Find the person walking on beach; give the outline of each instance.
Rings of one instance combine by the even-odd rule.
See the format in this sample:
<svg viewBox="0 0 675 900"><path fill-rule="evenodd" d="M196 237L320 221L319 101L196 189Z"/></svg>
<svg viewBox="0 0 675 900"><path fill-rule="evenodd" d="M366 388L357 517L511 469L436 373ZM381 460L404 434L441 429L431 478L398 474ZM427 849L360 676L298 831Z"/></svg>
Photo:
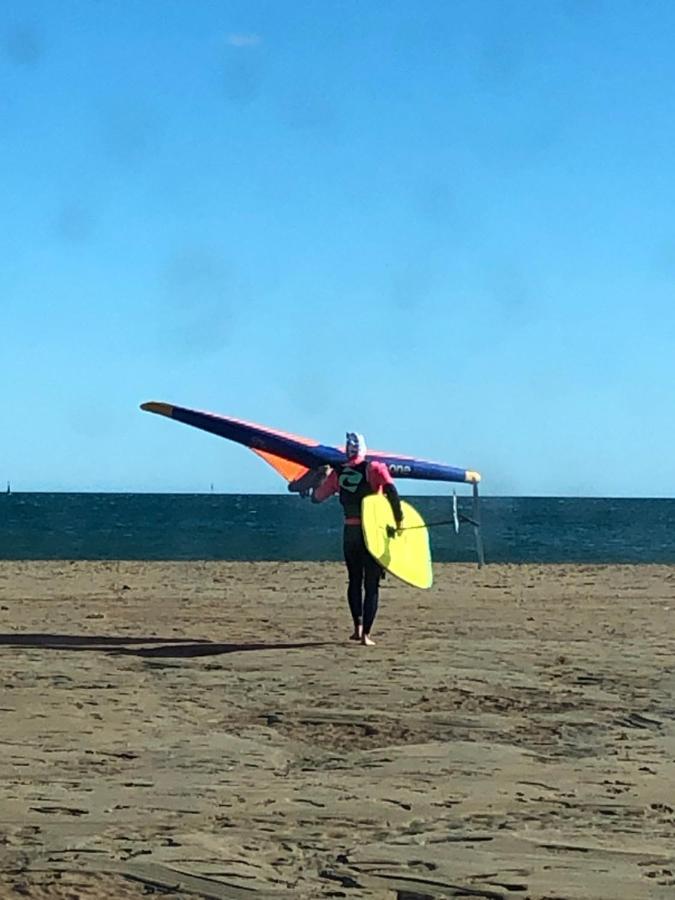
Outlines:
<svg viewBox="0 0 675 900"><path fill-rule="evenodd" d="M337 492L344 514L343 549L348 575L347 597L355 629L350 638L367 646L375 644L370 635L377 612L379 599L379 589L382 572L380 565L367 551L361 525L361 503L365 496L383 491L390 502L397 528L401 525L402 513L399 495L386 465L377 461L367 462L365 440L360 433L346 432L345 462L332 467L323 467L309 472L289 485L289 490L310 496L313 503L322 503Z"/></svg>

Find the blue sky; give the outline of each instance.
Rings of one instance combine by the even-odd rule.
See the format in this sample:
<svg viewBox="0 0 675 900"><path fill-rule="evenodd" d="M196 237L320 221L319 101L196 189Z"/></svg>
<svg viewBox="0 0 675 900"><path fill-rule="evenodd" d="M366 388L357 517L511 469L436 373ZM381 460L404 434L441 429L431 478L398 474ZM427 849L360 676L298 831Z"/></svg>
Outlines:
<svg viewBox="0 0 675 900"><path fill-rule="evenodd" d="M7 0L0 6L0 376L4 410L0 441L0 483L9 478L16 490L201 491L283 491L275 473L242 448L138 410L140 401L159 400L236 416L339 444L346 429L364 431L370 445L482 471L486 494L673 496L675 491L673 347L675 335L675 5L607 0L524 0L509 2L276 2Z"/></svg>

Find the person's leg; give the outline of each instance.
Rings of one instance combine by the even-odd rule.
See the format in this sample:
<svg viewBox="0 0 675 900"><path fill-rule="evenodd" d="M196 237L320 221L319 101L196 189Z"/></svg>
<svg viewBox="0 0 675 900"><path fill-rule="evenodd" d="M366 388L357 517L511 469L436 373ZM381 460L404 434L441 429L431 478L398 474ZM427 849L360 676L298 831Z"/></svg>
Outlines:
<svg viewBox="0 0 675 900"><path fill-rule="evenodd" d="M365 577L365 590L362 637L362 642L368 646L374 643L370 637L370 633L377 613L379 597L379 587L381 576L381 568L378 562L368 553L364 541L363 546L363 561Z"/></svg>
<svg viewBox="0 0 675 900"><path fill-rule="evenodd" d="M362 539L360 526L348 525L344 527L343 543L344 557L348 573L348 587L347 594L350 611L354 625L354 631L351 636L351 640L358 640L362 637L363 607L363 581L364 577L363 558L361 550Z"/></svg>

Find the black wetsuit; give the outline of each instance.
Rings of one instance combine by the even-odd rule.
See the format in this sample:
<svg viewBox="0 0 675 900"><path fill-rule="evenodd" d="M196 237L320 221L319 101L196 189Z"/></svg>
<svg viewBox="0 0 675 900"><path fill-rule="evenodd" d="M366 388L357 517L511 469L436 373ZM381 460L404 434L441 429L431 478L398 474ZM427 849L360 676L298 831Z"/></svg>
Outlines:
<svg viewBox="0 0 675 900"><path fill-rule="evenodd" d="M345 518L343 537L343 553L348 572L348 598L349 606L356 630L361 626L365 635L369 634L376 616L379 599L379 586L382 575L382 570L379 564L367 550L361 524L361 504L365 496L374 493L368 479L367 463L363 461L354 465L346 464L335 467L339 488L339 500L343 507ZM396 488L392 485L386 485L386 492L394 509L397 520L401 519L400 502Z"/></svg>

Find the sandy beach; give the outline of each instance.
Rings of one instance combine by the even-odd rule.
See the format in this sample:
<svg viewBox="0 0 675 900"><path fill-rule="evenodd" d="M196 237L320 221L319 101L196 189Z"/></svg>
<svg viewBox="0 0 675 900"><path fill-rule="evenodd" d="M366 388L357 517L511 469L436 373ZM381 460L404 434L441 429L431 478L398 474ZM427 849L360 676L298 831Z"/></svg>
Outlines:
<svg viewBox="0 0 675 900"><path fill-rule="evenodd" d="M22 563L0 562L0 898L136 898L155 892L174 897L361 897L386 898L473 897L542 900L673 898L675 891L675 568L656 566L435 566L436 584L426 593L386 579L372 649L350 643L343 565L256 563Z"/></svg>

